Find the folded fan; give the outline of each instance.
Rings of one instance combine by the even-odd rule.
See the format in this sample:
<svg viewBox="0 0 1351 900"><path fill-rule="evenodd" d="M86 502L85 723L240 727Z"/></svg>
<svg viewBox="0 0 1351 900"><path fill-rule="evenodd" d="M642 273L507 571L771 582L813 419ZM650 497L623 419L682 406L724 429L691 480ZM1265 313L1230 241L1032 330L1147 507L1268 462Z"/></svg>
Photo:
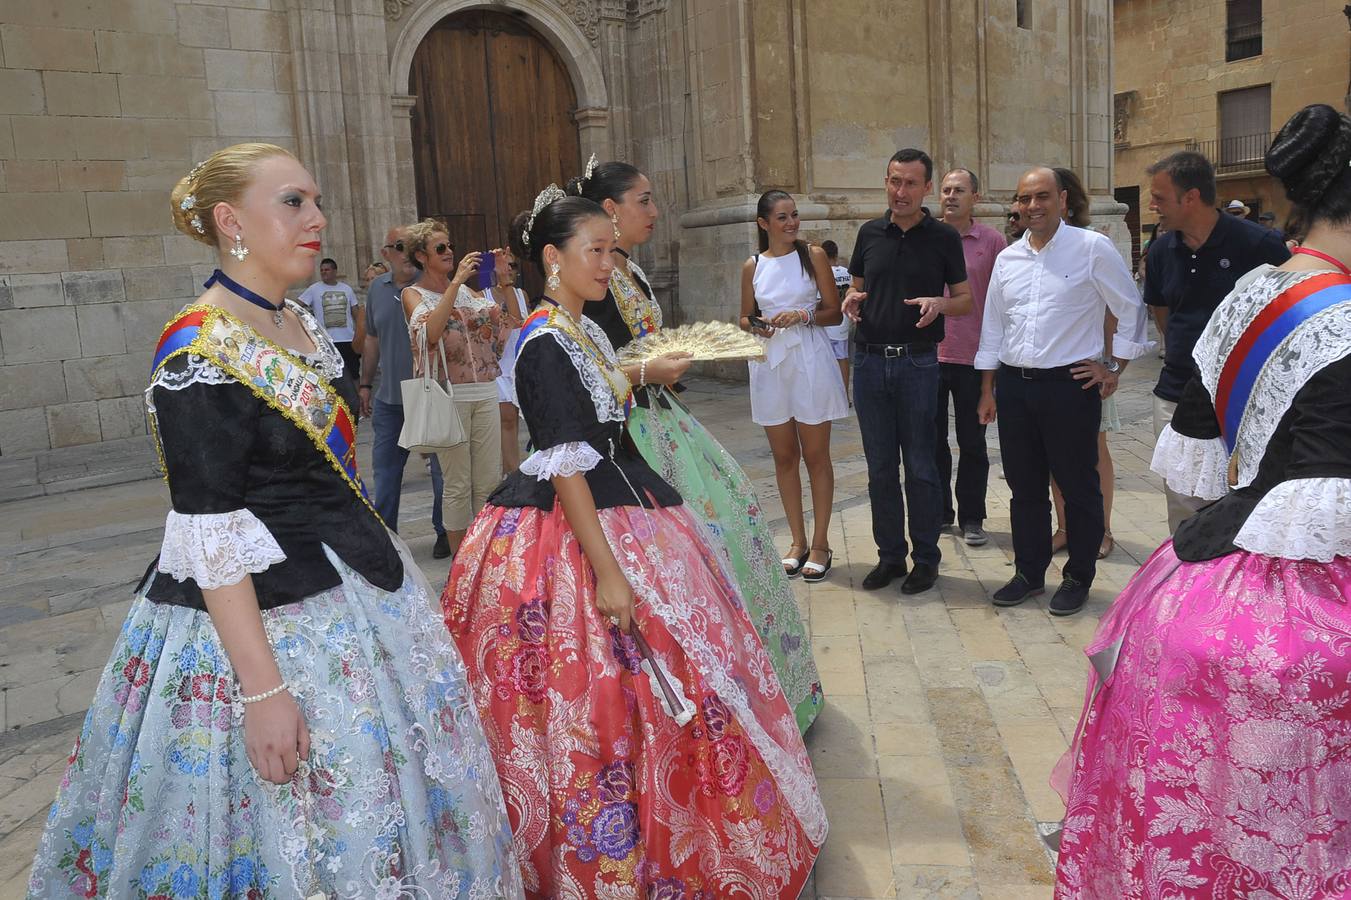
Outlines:
<svg viewBox="0 0 1351 900"><path fill-rule="evenodd" d="M730 323L714 321L697 323L662 329L633 341L618 350L621 364L635 363L675 352L688 352L694 361L716 361L761 360L765 358L764 349L759 339Z"/></svg>

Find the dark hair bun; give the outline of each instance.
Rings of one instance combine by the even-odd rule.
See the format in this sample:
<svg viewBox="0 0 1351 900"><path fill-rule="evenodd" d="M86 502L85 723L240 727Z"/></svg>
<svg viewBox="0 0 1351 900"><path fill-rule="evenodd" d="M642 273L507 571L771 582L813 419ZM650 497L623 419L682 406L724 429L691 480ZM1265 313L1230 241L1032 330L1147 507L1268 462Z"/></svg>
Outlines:
<svg viewBox="0 0 1351 900"><path fill-rule="evenodd" d="M1346 172L1351 161L1351 120L1327 104L1312 104L1298 111L1280 130L1265 155L1265 167L1270 174L1281 180L1291 201L1301 207L1316 210L1335 181Z"/></svg>

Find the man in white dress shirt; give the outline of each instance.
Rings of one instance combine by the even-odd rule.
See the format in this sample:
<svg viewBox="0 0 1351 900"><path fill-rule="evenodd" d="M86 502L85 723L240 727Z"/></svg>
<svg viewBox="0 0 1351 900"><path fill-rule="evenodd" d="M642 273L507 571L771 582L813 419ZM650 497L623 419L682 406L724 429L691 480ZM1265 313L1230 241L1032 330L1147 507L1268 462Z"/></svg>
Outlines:
<svg viewBox="0 0 1351 900"><path fill-rule="evenodd" d="M1037 167L1021 177L1013 203L1028 231L997 258L988 290L975 368L982 371L982 392L978 412L983 425L998 420L1003 467L1012 493L1011 520L1016 575L993 596L996 606L1013 606L1044 591L1045 574L1052 558L1049 477L1054 476L1065 498L1069 559L1048 610L1054 615L1070 615L1082 609L1095 576L1097 553L1104 534L1103 500L1096 465L1102 399L1113 394L1125 364L1147 352L1145 308L1122 256L1106 236L1062 222L1067 197L1053 170ZM1107 308L1119 319L1110 355L1104 360L1102 320Z"/></svg>

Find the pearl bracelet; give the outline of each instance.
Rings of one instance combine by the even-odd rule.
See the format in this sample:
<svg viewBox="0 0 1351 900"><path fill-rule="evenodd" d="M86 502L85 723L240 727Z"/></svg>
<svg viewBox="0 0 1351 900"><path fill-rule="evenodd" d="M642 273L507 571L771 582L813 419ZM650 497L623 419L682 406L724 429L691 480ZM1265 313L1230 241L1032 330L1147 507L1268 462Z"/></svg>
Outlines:
<svg viewBox="0 0 1351 900"><path fill-rule="evenodd" d="M236 693L236 698L238 702L245 705L266 700L283 692L289 690L289 685L284 679L279 685L267 691L251 696L243 696Z"/></svg>
<svg viewBox="0 0 1351 900"><path fill-rule="evenodd" d="M645 374L646 370L647 360L643 359L640 364L640 369L638 383L639 387L647 383Z"/></svg>

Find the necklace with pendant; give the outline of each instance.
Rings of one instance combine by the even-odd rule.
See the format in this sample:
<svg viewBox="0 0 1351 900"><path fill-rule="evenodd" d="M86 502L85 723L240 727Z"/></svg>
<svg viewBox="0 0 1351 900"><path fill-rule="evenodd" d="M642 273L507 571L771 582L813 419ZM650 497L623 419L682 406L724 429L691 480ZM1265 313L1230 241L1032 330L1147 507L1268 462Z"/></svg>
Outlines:
<svg viewBox="0 0 1351 900"><path fill-rule="evenodd" d="M203 286L207 289L218 283L231 292L252 304L271 312L274 324L279 330L283 325L283 311L285 307L285 300L278 304L274 304L255 292L250 290L236 282L217 268Z"/></svg>
<svg viewBox="0 0 1351 900"><path fill-rule="evenodd" d="M543 300L554 307L549 316L551 322L562 325L561 330L571 335L586 355L595 362L610 389L622 408L626 409L632 395L632 386L626 374L609 359L577 320L572 313L552 298L546 296Z"/></svg>

